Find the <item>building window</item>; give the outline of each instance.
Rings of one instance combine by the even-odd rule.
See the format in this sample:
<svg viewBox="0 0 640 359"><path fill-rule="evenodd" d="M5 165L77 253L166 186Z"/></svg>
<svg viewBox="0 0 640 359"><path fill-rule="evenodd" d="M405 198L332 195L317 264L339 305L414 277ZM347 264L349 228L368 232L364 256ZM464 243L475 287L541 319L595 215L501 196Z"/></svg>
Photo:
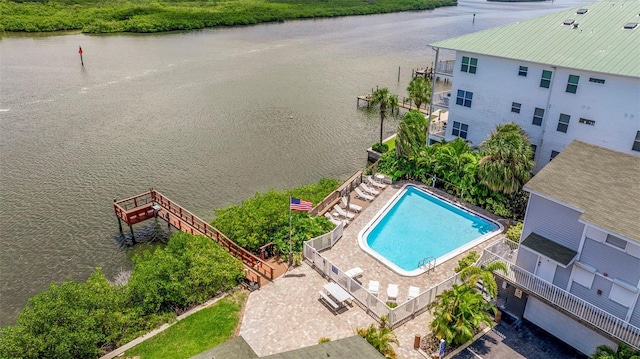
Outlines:
<svg viewBox="0 0 640 359"><path fill-rule="evenodd" d="M462 58L461 71L470 73L475 74L477 69L477 58L472 58L464 56Z"/></svg>
<svg viewBox="0 0 640 359"><path fill-rule="evenodd" d="M570 119L570 115L560 113L557 129L557 131L566 133L567 132Z"/></svg>
<svg viewBox="0 0 640 359"><path fill-rule="evenodd" d="M589 82L601 84L604 84L605 82L605 80L604 79L592 78L593 77L589 78Z"/></svg>
<svg viewBox="0 0 640 359"><path fill-rule="evenodd" d="M640 131L637 131L634 142L632 148L632 150L636 151L640 151Z"/></svg>
<svg viewBox="0 0 640 359"><path fill-rule="evenodd" d="M533 158L531 158L535 161L537 146L538 145L532 144L531 145L532 152L533 154Z"/></svg>
<svg viewBox="0 0 640 359"><path fill-rule="evenodd" d="M553 160L560 152L552 150L551 153L550 160Z"/></svg>
<svg viewBox="0 0 640 359"><path fill-rule="evenodd" d="M542 75L540 83L540 87L547 88L551 87L550 86L552 74L552 71L544 70L542 71Z"/></svg>
<svg viewBox="0 0 640 359"><path fill-rule="evenodd" d="M545 110L541 108L535 108L532 122L534 125L541 126Z"/></svg>
<svg viewBox="0 0 640 359"><path fill-rule="evenodd" d="M631 284L625 282L616 278L613 281L612 287L609 296L610 299L626 307L631 307L634 302L638 288Z"/></svg>
<svg viewBox="0 0 640 359"><path fill-rule="evenodd" d="M467 138L468 129L468 125L455 121L453 123L452 135L455 136L465 139Z"/></svg>
<svg viewBox="0 0 640 359"><path fill-rule="evenodd" d="M595 125L595 121L593 120L582 118L580 118L578 122L582 124L584 124L588 125L593 126Z"/></svg>
<svg viewBox="0 0 640 359"><path fill-rule="evenodd" d="M569 75L568 81L566 89L566 92L575 94L577 91L578 84L579 80L579 76L575 75Z"/></svg>
<svg viewBox="0 0 640 359"><path fill-rule="evenodd" d="M521 104L520 103L512 102L511 112L520 113L521 108Z"/></svg>
<svg viewBox="0 0 640 359"><path fill-rule="evenodd" d="M519 70L518 75L526 77L527 76L528 68L527 66L519 66Z"/></svg>
<svg viewBox="0 0 640 359"><path fill-rule="evenodd" d="M578 262L575 262L575 264L573 267L573 281L589 289L591 289L595 275L597 271L595 267Z"/></svg>
<svg viewBox="0 0 640 359"><path fill-rule="evenodd" d="M473 94L472 92L461 90L457 90L457 94L456 103L457 105L461 105L467 107L471 107L472 100Z"/></svg>
<svg viewBox="0 0 640 359"><path fill-rule="evenodd" d="M624 251L626 247L627 242L624 240L620 238L608 234L605 240L605 243L615 247Z"/></svg>

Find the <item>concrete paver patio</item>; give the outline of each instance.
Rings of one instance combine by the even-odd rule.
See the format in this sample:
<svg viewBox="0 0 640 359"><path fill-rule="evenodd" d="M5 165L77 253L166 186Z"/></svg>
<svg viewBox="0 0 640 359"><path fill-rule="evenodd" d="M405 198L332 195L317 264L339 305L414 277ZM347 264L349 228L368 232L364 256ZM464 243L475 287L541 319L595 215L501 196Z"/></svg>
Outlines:
<svg viewBox="0 0 640 359"><path fill-rule="evenodd" d="M320 338L327 337L333 340L354 335L355 327L367 327L376 321L356 304L337 315L319 301L318 292L328 281L306 263L298 267L291 269L288 273L250 294L241 326L240 333L259 356L263 356L300 348L317 344ZM371 278L381 283L380 298L385 300L387 284L392 283L398 284L400 289L398 303L405 302L409 285L417 286L424 290L454 275L453 269L467 252L463 253L444 263L437 265L435 271L414 277L404 277L397 274L360 249L357 243L358 233L398 191L401 186L387 186L380 195L359 214L343 232L343 236L333 248L321 253L343 271L358 266L365 272L360 280L365 286ZM428 312L420 315L394 330L400 343L396 350L399 358L418 359L424 358L421 354L413 349L414 338L416 334L424 335L429 331L428 326L432 319ZM484 247L499 237L494 237L471 249L481 253ZM365 204L355 199L355 203Z"/></svg>

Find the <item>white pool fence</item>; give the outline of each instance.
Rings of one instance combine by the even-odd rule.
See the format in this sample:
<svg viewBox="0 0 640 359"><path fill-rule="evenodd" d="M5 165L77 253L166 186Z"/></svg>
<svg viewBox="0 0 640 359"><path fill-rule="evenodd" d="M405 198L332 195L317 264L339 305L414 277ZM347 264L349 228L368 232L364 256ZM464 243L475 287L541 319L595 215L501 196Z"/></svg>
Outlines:
<svg viewBox="0 0 640 359"><path fill-rule="evenodd" d="M391 308L377 296L371 293L356 280L347 276L343 270L321 255L320 251L331 248L342 235L342 224L331 232L312 239L304 243L304 257L314 269L324 277L335 282L352 295L359 306L378 321L383 316L387 316L389 327L395 328L427 310L430 303L435 301L437 295L448 289L452 288L453 284L459 284L460 280L457 274L428 289L415 298L399 304L396 308Z"/></svg>

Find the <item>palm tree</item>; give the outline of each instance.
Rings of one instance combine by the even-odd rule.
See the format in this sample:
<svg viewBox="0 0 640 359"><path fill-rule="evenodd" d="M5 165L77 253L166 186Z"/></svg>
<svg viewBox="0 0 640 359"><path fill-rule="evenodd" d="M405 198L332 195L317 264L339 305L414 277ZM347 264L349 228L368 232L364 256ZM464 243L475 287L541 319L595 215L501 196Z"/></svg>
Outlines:
<svg viewBox="0 0 640 359"><path fill-rule="evenodd" d="M426 130L427 122L424 116L417 110L411 110L404 115L398 127L396 141L396 157L404 157L408 159L412 159L419 154L421 149L425 147L426 143Z"/></svg>
<svg viewBox="0 0 640 359"><path fill-rule="evenodd" d="M430 327L436 337L445 339L448 344L462 344L471 339L481 324L491 325L492 321L489 311L497 312L496 308L484 299L482 295L476 291L476 289L467 285L458 285L454 284L452 289L445 291L436 297L440 300L433 302L430 309L435 319L430 323Z"/></svg>
<svg viewBox="0 0 640 359"><path fill-rule="evenodd" d="M635 350L625 343L618 343L618 349L616 350L606 345L601 345L596 348L596 350L592 356L593 359L640 359L640 350Z"/></svg>
<svg viewBox="0 0 640 359"><path fill-rule="evenodd" d="M420 109L421 105L430 103L431 90L431 79L420 76L417 76L412 79L407 88L407 92L409 96L409 99L413 101L418 109Z"/></svg>
<svg viewBox="0 0 640 359"><path fill-rule="evenodd" d="M367 340L370 344L387 358L391 359L395 359L396 355L395 351L391 345L392 343L399 344L396 336L392 329L391 329L385 325L385 320L378 329L373 323L367 328L356 328L355 332Z"/></svg>
<svg viewBox="0 0 640 359"><path fill-rule="evenodd" d="M480 267L473 265L464 268L460 273L460 278L470 286L475 286L480 279L483 287L491 299L495 299L498 293L497 284L493 275L493 271L500 271L506 274L508 269L506 265L503 262L495 261Z"/></svg>
<svg viewBox="0 0 640 359"><path fill-rule="evenodd" d="M523 130L516 123L508 123L503 125L497 125L495 131L484 141L480 145L480 149L483 156L479 163L478 173L481 180L486 186L493 190L507 194L513 193L519 190L530 177L530 173L535 164L532 159L533 155L531 144Z"/></svg>
<svg viewBox="0 0 640 359"><path fill-rule="evenodd" d="M398 108L398 100L397 95L390 93L389 89L385 87L377 90L373 92L370 100L370 104L374 106L378 105L380 113L381 120L380 125L380 139L379 143L383 144L382 143L383 139L383 126L384 120L386 116L386 112L390 109L393 113L393 110Z"/></svg>
<svg viewBox="0 0 640 359"><path fill-rule="evenodd" d="M450 188L450 185L446 185L447 189L452 191L458 196L462 195L461 191L472 187L475 183L475 175L478 164L478 157L471 147L462 138L457 138L453 141L430 146L435 148L433 153L435 158L434 162L433 171L437 177L443 179L456 187Z"/></svg>

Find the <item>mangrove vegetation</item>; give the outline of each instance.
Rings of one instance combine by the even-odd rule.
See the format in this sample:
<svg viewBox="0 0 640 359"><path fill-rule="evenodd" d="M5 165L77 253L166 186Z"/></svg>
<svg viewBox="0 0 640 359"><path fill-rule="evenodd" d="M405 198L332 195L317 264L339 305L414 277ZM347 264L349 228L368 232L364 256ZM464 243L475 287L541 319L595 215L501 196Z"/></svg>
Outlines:
<svg viewBox="0 0 640 359"><path fill-rule="evenodd" d="M138 0L134 1L106 0L0 0L0 31L23 32L47 32L65 30L80 30L86 33L108 33L121 32L150 33L177 30L189 30L213 27L250 25L267 22L282 22L287 20L387 13L393 12L426 10L438 7L456 5L454 0L338 0L228 0L224 1L154 0Z"/></svg>

